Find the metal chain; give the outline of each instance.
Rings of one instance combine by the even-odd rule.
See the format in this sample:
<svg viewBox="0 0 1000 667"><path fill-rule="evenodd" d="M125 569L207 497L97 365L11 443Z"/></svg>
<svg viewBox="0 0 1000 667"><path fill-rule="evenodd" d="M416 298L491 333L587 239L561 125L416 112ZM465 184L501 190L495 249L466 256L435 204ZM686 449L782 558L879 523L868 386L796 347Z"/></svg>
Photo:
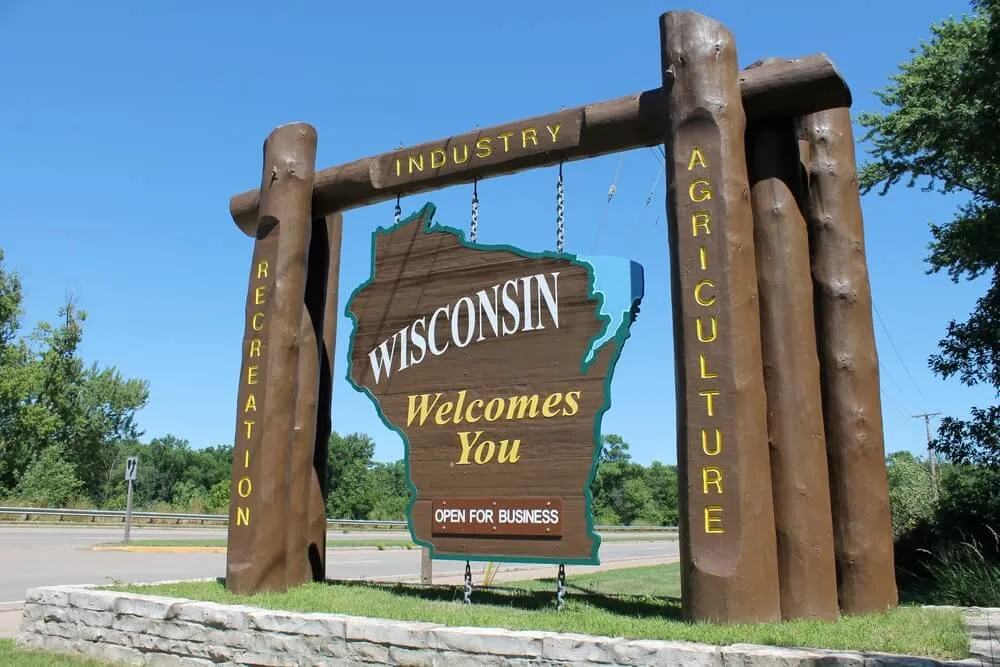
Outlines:
<svg viewBox="0 0 1000 667"><path fill-rule="evenodd" d="M401 218L401 214L400 197L398 194L397 197L394 212L394 220L395 224L399 224Z"/></svg>
<svg viewBox="0 0 1000 667"><path fill-rule="evenodd" d="M471 604L472 583L472 579L470 562L468 560L466 563L464 577L464 604Z"/></svg>
<svg viewBox="0 0 1000 667"><path fill-rule="evenodd" d="M565 603L565 568L564 564L559 564L557 579L557 599L556 603L557 609L561 611L564 607Z"/></svg>
<svg viewBox="0 0 1000 667"><path fill-rule="evenodd" d="M557 252L562 253L564 249L564 192L563 165L560 161L557 184L556 197L556 248Z"/></svg>
<svg viewBox="0 0 1000 667"><path fill-rule="evenodd" d="M479 203L477 189L477 181L475 181L473 192L471 213L470 232L469 238L472 243L476 243L478 238L478 221Z"/></svg>

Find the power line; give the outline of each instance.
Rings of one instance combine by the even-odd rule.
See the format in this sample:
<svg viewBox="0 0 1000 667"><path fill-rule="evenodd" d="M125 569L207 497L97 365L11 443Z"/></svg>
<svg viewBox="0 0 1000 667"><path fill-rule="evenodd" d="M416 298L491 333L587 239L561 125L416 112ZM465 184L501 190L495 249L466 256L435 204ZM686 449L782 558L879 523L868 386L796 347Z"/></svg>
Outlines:
<svg viewBox="0 0 1000 667"><path fill-rule="evenodd" d="M905 372L920 396L926 401L928 400L910 372L884 321L874 300L872 300L873 309L879 322L883 329Z"/></svg>
<svg viewBox="0 0 1000 667"><path fill-rule="evenodd" d="M619 160L612 183L609 188L607 198L607 202L597 228L594 239L592 251L596 251L597 243L599 238L612 200L616 194L617 182L624 158L624 153L622 153Z"/></svg>

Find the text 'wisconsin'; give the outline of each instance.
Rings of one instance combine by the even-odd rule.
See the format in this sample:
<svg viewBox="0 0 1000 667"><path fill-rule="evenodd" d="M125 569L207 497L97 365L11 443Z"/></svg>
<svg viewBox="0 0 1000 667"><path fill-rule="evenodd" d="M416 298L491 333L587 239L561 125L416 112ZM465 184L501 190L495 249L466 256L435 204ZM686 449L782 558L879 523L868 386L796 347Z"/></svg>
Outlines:
<svg viewBox="0 0 1000 667"><path fill-rule="evenodd" d="M461 349L472 343L546 328L543 316L543 303L552 327L559 328L558 271L549 275L537 274L509 280L478 291L471 296L463 296L451 304L439 307L429 316L421 316L372 349L368 354L375 383L380 383L383 373L387 380L395 364L398 372L423 362L428 351L434 356L443 355L452 344ZM439 327L448 327L440 336Z"/></svg>

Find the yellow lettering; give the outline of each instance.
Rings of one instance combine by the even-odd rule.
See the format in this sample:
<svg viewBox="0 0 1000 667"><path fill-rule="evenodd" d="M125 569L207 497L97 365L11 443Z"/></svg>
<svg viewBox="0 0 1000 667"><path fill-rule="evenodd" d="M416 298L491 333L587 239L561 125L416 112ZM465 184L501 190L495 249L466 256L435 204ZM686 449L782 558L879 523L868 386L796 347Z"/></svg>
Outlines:
<svg viewBox="0 0 1000 667"><path fill-rule="evenodd" d="M707 371L707 363L705 355L700 353L699 355L700 375L700 379L709 379L713 378L718 377L718 374L711 372Z"/></svg>
<svg viewBox="0 0 1000 667"><path fill-rule="evenodd" d="M482 465L487 463L493 458L495 451L495 443L490 439L478 444L476 450L474 457L476 463Z"/></svg>
<svg viewBox="0 0 1000 667"><path fill-rule="evenodd" d="M237 525L244 525L249 526L250 520L250 507L237 507Z"/></svg>
<svg viewBox="0 0 1000 667"><path fill-rule="evenodd" d="M463 157L459 159L457 146L453 146L452 149L453 161L457 164L461 164L467 161L469 157L469 149L468 144L462 144L463 153Z"/></svg>
<svg viewBox="0 0 1000 667"><path fill-rule="evenodd" d="M717 319L712 315L709 319L711 326L711 337L705 337L704 335L702 321L700 317L696 318L696 331L699 342L704 342L706 343L715 341L717 338Z"/></svg>
<svg viewBox="0 0 1000 667"><path fill-rule="evenodd" d="M707 300L703 300L701 296L701 290L705 287L714 287L714 283L708 279L704 279L697 283L694 288L694 296L697 303L702 306L707 307L713 305L716 300L716 296L712 296Z"/></svg>
<svg viewBox="0 0 1000 667"><path fill-rule="evenodd" d="M261 353L261 339L254 339L250 341L249 357L252 358L260 357Z"/></svg>
<svg viewBox="0 0 1000 667"><path fill-rule="evenodd" d="M487 158L492 154L493 150L491 146L491 140L488 136L480 139L476 143L476 157L483 158Z"/></svg>
<svg viewBox="0 0 1000 667"><path fill-rule="evenodd" d="M257 279L267 278L268 272L268 263L265 259L258 264L257 271Z"/></svg>
<svg viewBox="0 0 1000 667"><path fill-rule="evenodd" d="M247 384L252 385L257 384L257 377L258 365L249 365L247 368Z"/></svg>
<svg viewBox="0 0 1000 667"><path fill-rule="evenodd" d="M544 401L542 409L542 413L544 417L553 417L559 415L559 413L553 409L562 401L563 395L557 392L549 395Z"/></svg>
<svg viewBox="0 0 1000 667"><path fill-rule="evenodd" d="M722 516L715 516L716 513L721 515L724 507L717 505L712 505L704 507L705 531L706 534L719 534L724 533L724 528L721 526L722 520ZM716 523L720 525L714 526Z"/></svg>
<svg viewBox="0 0 1000 667"><path fill-rule="evenodd" d="M256 312L252 317L252 327L254 331L259 331L263 330L263 323L264 313L260 312Z"/></svg>
<svg viewBox="0 0 1000 667"><path fill-rule="evenodd" d="M490 422L496 421L498 419L502 416L505 403L503 399L499 398L493 398L487 404L485 410L485 419Z"/></svg>
<svg viewBox="0 0 1000 667"><path fill-rule="evenodd" d="M444 425L449 419L449 415L455 407L453 402L447 401L440 405L435 416L435 422L439 425Z"/></svg>
<svg viewBox="0 0 1000 667"><path fill-rule="evenodd" d="M692 151L687 171L692 171L696 164L704 168L707 168L707 164L706 164L700 148L695 147Z"/></svg>
<svg viewBox="0 0 1000 667"><path fill-rule="evenodd" d="M244 468L249 468L250 457L250 453L249 449L246 449L244 453Z"/></svg>
<svg viewBox="0 0 1000 667"><path fill-rule="evenodd" d="M706 467L702 469L703 485L703 494L709 494L709 485L715 485L717 493L722 494L722 470L716 467Z"/></svg>
<svg viewBox="0 0 1000 667"><path fill-rule="evenodd" d="M462 451L459 459L456 465L465 465L470 463L469 458L473 445L475 445L484 431L476 431L473 439L470 443L469 438L470 432L458 432L458 434Z"/></svg>
<svg viewBox="0 0 1000 667"><path fill-rule="evenodd" d="M581 391L576 390L565 393L565 402L569 407L563 410L563 416L572 416L577 414L579 408L578 401L581 395Z"/></svg>
<svg viewBox="0 0 1000 667"><path fill-rule="evenodd" d="M397 177L401 175L401 163L399 159L398 158L395 160L396 174Z"/></svg>
<svg viewBox="0 0 1000 667"><path fill-rule="evenodd" d="M707 249L703 246L699 248L699 261L701 270L707 270Z"/></svg>
<svg viewBox="0 0 1000 667"><path fill-rule="evenodd" d="M243 476L238 482L237 491L241 498L245 498L249 497L252 491L252 484L250 478L247 476Z"/></svg>
<svg viewBox="0 0 1000 667"><path fill-rule="evenodd" d="M708 432L704 429L701 430L701 434L702 448L704 453L709 456L714 456L719 454L722 449L722 437L720 429L716 428L715 431L715 444L714 449L710 450L708 443Z"/></svg>
<svg viewBox="0 0 1000 667"><path fill-rule="evenodd" d="M692 202L703 202L712 198L711 185L709 179L696 179L689 185L689 195ZM702 185L702 188L696 192L696 186Z"/></svg>
<svg viewBox="0 0 1000 667"><path fill-rule="evenodd" d="M446 152L442 149L433 149L430 154L431 160L431 168L439 168L445 165L446 161Z"/></svg>
<svg viewBox="0 0 1000 667"><path fill-rule="evenodd" d="M423 171L424 167L424 162L423 155L418 155L416 159L412 156L409 156L408 161L408 173L412 174L415 167L417 171Z"/></svg>
<svg viewBox="0 0 1000 667"><path fill-rule="evenodd" d="M557 123L553 128L553 126L545 125L551 137L552 143L556 143L558 134L561 128L561 124Z"/></svg>
<svg viewBox="0 0 1000 667"><path fill-rule="evenodd" d="M438 391L433 398L433 402L429 402L430 398L430 394L424 394L420 395L420 404L418 409L416 401L417 395L410 395L408 398L408 409L407 426L411 426L419 410L419 425L423 425L435 406L442 394Z"/></svg>
<svg viewBox="0 0 1000 667"><path fill-rule="evenodd" d="M254 394L250 393L248 396L245 407L244 408L244 412L256 411L256 403Z"/></svg>
<svg viewBox="0 0 1000 667"><path fill-rule="evenodd" d="M504 152L508 152L509 148L509 139L514 133L511 131L498 135L498 139L499 138L503 140L504 148Z"/></svg>
<svg viewBox="0 0 1000 667"><path fill-rule="evenodd" d="M252 432L252 428L255 423L255 420L243 420L243 423L246 427L246 437L247 439L251 438Z"/></svg>
<svg viewBox="0 0 1000 667"><path fill-rule="evenodd" d="M537 418L538 410L538 395L531 395L530 397L526 396L520 396L511 398L509 404L507 418L509 420L514 419L515 410L517 412L517 419L523 419L527 410L531 419ZM530 411L528 406L530 402Z"/></svg>
<svg viewBox="0 0 1000 667"><path fill-rule="evenodd" d="M521 133L522 135L522 147L527 149L529 138L532 143L532 145L536 146L538 145L537 134L537 129L528 127L530 128L523 128Z"/></svg>
<svg viewBox="0 0 1000 667"><path fill-rule="evenodd" d="M706 211L699 211L692 214L691 218L692 228L692 236L697 237L699 227L703 229L706 235L710 235L711 233L710 227L711 219L711 214Z"/></svg>
<svg viewBox="0 0 1000 667"><path fill-rule="evenodd" d="M255 288L255 305L259 305L264 303L263 294L264 296L265 286L262 285Z"/></svg>
<svg viewBox="0 0 1000 667"><path fill-rule="evenodd" d="M519 451L520 439L514 439L512 444L507 438L500 441L500 446L497 460L500 463L516 463L519 459ZM508 453L508 445L510 449Z"/></svg>
<svg viewBox="0 0 1000 667"><path fill-rule="evenodd" d="M475 399L470 402L465 411L465 420L470 423L478 422L482 415L474 417L472 415L472 409L478 404L479 409L484 405L484 401L481 399Z"/></svg>
<svg viewBox="0 0 1000 667"><path fill-rule="evenodd" d="M706 402L707 416L714 416L713 397L719 396L721 392L717 391L708 390L704 391L698 392L699 395L706 398Z"/></svg>

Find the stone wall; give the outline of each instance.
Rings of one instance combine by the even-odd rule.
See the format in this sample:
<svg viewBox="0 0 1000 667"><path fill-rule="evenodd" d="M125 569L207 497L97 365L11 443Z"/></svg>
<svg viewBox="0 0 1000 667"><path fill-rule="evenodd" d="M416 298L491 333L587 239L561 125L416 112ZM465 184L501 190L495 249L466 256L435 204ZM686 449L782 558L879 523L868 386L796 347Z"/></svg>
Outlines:
<svg viewBox="0 0 1000 667"><path fill-rule="evenodd" d="M254 608L96 590L88 587L56 586L28 590L17 645L138 665L339 665L350 664L439 665L683 665L687 667L840 666L908 665L912 667L948 664L933 660L881 655L743 645L721 647L685 642L628 640L546 632L454 627L428 623L400 622L332 614L280 612ZM978 660L951 664L981 664Z"/></svg>

